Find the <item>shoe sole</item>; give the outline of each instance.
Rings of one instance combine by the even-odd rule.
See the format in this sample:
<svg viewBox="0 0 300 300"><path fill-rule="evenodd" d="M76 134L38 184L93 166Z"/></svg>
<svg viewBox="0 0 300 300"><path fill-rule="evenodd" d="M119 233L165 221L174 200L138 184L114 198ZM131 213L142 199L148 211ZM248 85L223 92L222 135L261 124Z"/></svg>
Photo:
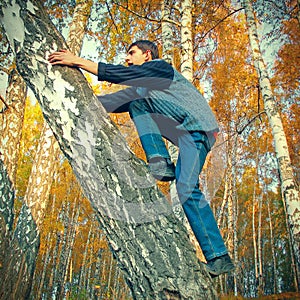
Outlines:
<svg viewBox="0 0 300 300"><path fill-rule="evenodd" d="M168 176L161 176L161 175L159 176L152 174L153 177L158 180L161 181L165 182L172 181L175 179L175 176L170 177Z"/></svg>
<svg viewBox="0 0 300 300"><path fill-rule="evenodd" d="M235 266L231 263L224 266L227 267L222 270L218 271L219 272L210 269L207 265L206 263L205 265L206 269L211 275L218 276L222 274L225 274L230 272L234 270L235 268Z"/></svg>

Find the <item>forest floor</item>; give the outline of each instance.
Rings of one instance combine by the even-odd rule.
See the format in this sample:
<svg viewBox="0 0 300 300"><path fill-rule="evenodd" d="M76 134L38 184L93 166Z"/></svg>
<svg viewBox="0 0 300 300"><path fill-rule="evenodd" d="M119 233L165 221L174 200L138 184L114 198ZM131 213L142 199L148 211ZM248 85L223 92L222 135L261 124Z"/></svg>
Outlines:
<svg viewBox="0 0 300 300"><path fill-rule="evenodd" d="M246 298L249 299L253 299L272 300L280 300L287 299L296 300L300 299L300 292L289 292L285 293L279 294L265 296L261 296L256 298ZM236 296L230 296L226 295L228 296L222 296L221 295L220 300L238 300L247 299L240 296L234 297Z"/></svg>

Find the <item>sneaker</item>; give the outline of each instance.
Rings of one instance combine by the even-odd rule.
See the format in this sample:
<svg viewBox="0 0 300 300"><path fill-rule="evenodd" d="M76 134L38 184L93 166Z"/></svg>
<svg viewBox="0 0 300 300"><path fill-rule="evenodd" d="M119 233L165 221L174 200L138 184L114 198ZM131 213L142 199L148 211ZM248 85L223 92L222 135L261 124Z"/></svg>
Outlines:
<svg viewBox="0 0 300 300"><path fill-rule="evenodd" d="M235 268L234 264L233 264L229 255L227 254L222 256L214 258L214 259L207 261L207 264L205 264L206 268L206 269L211 275L215 276L219 276L220 274L227 273L234 270Z"/></svg>
<svg viewBox="0 0 300 300"><path fill-rule="evenodd" d="M167 159L160 157L156 158L154 158L150 160L148 165L150 171L154 178L160 181L171 181L175 179L175 168L174 164L169 160L171 159Z"/></svg>

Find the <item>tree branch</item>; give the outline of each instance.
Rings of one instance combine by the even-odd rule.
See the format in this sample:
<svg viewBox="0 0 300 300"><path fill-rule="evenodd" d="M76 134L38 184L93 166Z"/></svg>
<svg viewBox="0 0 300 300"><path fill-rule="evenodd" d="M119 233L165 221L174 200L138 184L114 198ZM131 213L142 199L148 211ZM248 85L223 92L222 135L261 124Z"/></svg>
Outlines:
<svg viewBox="0 0 300 300"><path fill-rule="evenodd" d="M236 132L237 134L241 134L257 117L259 117L261 121L260 115L261 117L261 115L266 113L267 112L263 111L261 112L260 112L255 116L248 121L247 124L245 124L239 131L237 128Z"/></svg>
<svg viewBox="0 0 300 300"><path fill-rule="evenodd" d="M159 19L149 18L148 16L144 15L142 15L136 12L121 4L116 2L112 1L113 4L115 4L120 7L126 10L132 14L140 18L142 18L152 22L159 23L163 20L161 18ZM178 26L180 26L180 23L173 20L166 18L168 19L164 19L164 21L175 25Z"/></svg>
<svg viewBox="0 0 300 300"><path fill-rule="evenodd" d="M201 41L202 40L213 30L221 23L231 16L239 11L244 9L244 7L242 7L230 13L220 20L212 27L201 37ZM195 50L199 43L199 41L196 46L195 44L194 50Z"/></svg>
<svg viewBox="0 0 300 300"><path fill-rule="evenodd" d="M5 108L1 109L0 113L5 113L3 112L7 109L6 108L8 109L9 107L4 98L0 93L0 101L3 103Z"/></svg>

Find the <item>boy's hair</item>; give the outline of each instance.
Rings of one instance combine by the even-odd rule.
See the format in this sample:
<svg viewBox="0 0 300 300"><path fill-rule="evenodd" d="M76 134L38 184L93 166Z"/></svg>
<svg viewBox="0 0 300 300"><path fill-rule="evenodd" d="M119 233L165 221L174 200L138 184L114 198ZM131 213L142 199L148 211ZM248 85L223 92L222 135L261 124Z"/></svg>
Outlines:
<svg viewBox="0 0 300 300"><path fill-rule="evenodd" d="M143 51L143 53L149 50L151 51L152 59L156 59L159 58L158 47L152 42L148 40L139 40L134 42L128 47L128 51L127 52L134 46L136 46Z"/></svg>

